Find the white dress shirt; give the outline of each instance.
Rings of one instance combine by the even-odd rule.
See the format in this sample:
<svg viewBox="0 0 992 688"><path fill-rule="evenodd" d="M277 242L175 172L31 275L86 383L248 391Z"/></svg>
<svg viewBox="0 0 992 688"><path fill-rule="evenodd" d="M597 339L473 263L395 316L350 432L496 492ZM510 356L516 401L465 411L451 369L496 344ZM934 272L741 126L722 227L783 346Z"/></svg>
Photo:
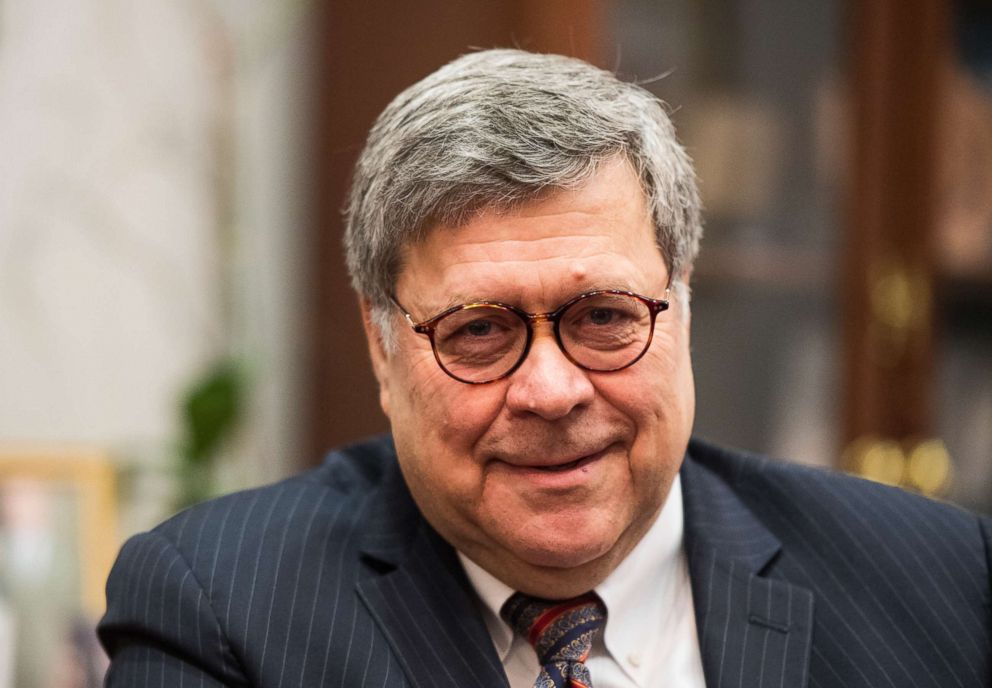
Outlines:
<svg viewBox="0 0 992 688"><path fill-rule="evenodd" d="M595 688L652 688L660 686L676 686L680 688L705 688L686 556L683 549L683 508L680 479L676 477L667 500L654 524L630 553L595 591L607 606L608 618L604 633L594 643L587 665ZM500 609L514 591L459 552L459 557L473 586L483 603L483 614L489 633L509 679L511 688L532 688L540 670L536 653L527 640L514 634L512 630L499 616Z"/></svg>

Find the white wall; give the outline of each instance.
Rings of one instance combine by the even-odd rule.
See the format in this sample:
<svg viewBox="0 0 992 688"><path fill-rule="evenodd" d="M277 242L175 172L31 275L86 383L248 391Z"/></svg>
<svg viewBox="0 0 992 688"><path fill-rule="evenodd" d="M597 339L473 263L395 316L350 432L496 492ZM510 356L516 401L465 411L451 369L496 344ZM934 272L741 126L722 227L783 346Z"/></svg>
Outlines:
<svg viewBox="0 0 992 688"><path fill-rule="evenodd" d="M294 467L297 432L294 422L298 336L299 219L301 212L299 137L304 114L304 53L298 8L284 2L246 1L215 14L209 3L168 0L35 0L0 3L0 445L12 442L82 442L109 448L119 461L155 466L167 461L176 430L178 395L215 357L232 350L246 356L255 371L251 418L227 473L229 487L272 479ZM223 217L232 218L228 242ZM232 137L226 154L222 145L225 134Z"/></svg>

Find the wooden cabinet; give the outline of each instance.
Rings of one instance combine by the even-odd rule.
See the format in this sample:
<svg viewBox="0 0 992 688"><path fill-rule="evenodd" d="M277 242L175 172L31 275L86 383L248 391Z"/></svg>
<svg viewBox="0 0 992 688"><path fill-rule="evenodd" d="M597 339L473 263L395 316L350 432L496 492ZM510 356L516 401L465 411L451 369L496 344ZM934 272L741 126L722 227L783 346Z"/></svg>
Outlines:
<svg viewBox="0 0 992 688"><path fill-rule="evenodd" d="M938 0L790 3L767 0L653 0L487 3L331 3L317 24L316 117L310 286L313 318L310 339L309 447L314 461L323 449L387 427L377 401L355 303L342 265L340 211L351 167L373 117L400 89L473 46L515 46L576 54L639 81L668 102L681 137L696 163L706 207L706 235L693 282L693 355L697 381L697 431L716 440L810 463L839 467L992 510L992 157L992 86L964 67L957 45L962 5ZM992 45L992 23L965 27Z"/></svg>

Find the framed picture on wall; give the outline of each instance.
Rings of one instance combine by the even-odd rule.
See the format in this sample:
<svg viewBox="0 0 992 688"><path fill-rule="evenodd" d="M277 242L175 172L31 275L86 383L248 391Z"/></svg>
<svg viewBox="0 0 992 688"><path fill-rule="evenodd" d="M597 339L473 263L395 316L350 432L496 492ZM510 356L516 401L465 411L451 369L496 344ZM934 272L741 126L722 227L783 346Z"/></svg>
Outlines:
<svg viewBox="0 0 992 688"><path fill-rule="evenodd" d="M0 688L94 688L101 684L106 662L96 640L94 625L104 609L103 587L118 546L115 474L110 460L99 451L71 449L0 449Z"/></svg>

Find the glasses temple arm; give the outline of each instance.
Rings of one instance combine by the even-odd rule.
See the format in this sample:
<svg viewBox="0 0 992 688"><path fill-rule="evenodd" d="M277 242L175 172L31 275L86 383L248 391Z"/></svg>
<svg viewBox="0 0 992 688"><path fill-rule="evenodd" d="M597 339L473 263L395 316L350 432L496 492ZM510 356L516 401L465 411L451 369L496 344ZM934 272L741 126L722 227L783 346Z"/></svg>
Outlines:
<svg viewBox="0 0 992 688"><path fill-rule="evenodd" d="M416 324L413 319L411 315L399 302L392 294L388 298L400 311L403 315L406 320L411 327L416 327Z"/></svg>

